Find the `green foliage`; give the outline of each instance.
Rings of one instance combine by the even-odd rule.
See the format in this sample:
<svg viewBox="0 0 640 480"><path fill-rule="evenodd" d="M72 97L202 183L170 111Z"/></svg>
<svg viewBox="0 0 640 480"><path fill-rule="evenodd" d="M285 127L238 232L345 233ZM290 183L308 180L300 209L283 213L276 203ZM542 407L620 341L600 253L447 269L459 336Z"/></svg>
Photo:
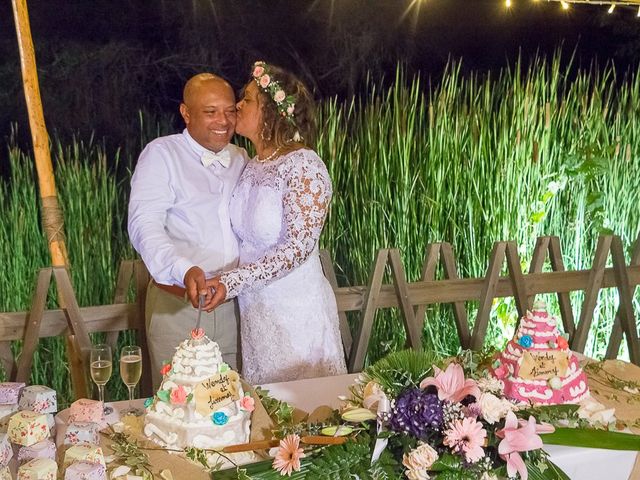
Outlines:
<svg viewBox="0 0 640 480"><path fill-rule="evenodd" d="M363 436L357 441L350 441L341 445L333 445L317 450L301 460L301 467L299 471L293 473L289 478L297 480L320 480L349 479L354 478L354 475L363 480L376 480L391 479L396 480L402 478L401 467L387 451L380 458L372 467L370 446L368 436ZM211 476L216 480L236 480L240 479L265 480L273 480L283 478L280 474L272 468L272 461L270 460L236 468L216 472Z"/></svg>
<svg viewBox="0 0 640 480"><path fill-rule="evenodd" d="M389 395L396 396L405 389L419 386L421 380L430 375L433 371L432 366L438 362L439 356L431 351L402 350L397 352L392 353L365 369L364 376L370 379L374 379L385 391Z"/></svg>

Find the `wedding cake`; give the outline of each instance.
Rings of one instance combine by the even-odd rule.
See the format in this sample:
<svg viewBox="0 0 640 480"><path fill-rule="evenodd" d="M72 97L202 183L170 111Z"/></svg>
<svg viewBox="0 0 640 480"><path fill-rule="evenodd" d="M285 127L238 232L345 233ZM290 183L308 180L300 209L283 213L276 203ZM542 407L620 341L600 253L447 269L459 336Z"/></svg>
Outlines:
<svg viewBox="0 0 640 480"><path fill-rule="evenodd" d="M201 328L191 332L191 337L183 341L177 348L171 363L162 368L163 380L156 395L145 404L146 408L144 434L153 441L168 448L182 449L188 447L208 449L218 449L225 446L245 443L249 441L251 412L254 406L253 397L245 396L238 373L230 369L222 360L218 345L206 336Z"/></svg>
<svg viewBox="0 0 640 480"><path fill-rule="evenodd" d="M515 336L507 345L504 351L495 358L491 370L493 375L504 382L504 393L506 397L521 402L546 405L553 404L578 403L589 395L586 376L579 364L577 357L569 348L567 340L558 331L556 318L548 314L544 302L538 301L534 304L533 311L529 311L521 321Z"/></svg>

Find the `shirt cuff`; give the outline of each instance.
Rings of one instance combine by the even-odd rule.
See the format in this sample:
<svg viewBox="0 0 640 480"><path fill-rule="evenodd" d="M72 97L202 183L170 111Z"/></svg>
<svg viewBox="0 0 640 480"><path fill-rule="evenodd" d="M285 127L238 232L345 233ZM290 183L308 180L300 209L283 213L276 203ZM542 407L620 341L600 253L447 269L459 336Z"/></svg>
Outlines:
<svg viewBox="0 0 640 480"><path fill-rule="evenodd" d="M174 284L184 287L184 278L187 271L195 265L189 260L185 258L178 258L174 263L171 269L171 276L173 280Z"/></svg>

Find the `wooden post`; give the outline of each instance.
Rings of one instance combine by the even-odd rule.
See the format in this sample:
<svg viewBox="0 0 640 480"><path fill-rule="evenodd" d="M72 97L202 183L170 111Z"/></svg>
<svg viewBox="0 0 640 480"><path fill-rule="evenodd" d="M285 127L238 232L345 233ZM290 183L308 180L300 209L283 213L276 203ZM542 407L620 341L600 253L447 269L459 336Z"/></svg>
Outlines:
<svg viewBox="0 0 640 480"><path fill-rule="evenodd" d="M31 33L26 0L12 0L13 11L20 54L23 83L31 133L34 149L34 155L42 204L42 217L43 227L46 233L53 267L66 267L68 263L67 253L64 239L63 216L58 204L53 171L49 146L49 139L45 125L38 80L34 49ZM76 351L74 342L72 337L67 337L67 346L72 378L76 397L87 397L87 385L83 367L81 353ZM58 301L61 308L65 308L60 295Z"/></svg>

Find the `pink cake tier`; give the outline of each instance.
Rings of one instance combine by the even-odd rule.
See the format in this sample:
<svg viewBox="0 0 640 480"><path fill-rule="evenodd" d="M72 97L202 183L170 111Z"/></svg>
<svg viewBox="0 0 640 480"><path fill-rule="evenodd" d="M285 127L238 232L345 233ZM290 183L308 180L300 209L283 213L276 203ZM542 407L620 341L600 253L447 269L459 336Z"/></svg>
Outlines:
<svg viewBox="0 0 640 480"><path fill-rule="evenodd" d="M586 376L579 364L577 357L569 348L566 340L560 333L557 327L557 319L547 313L545 303L539 301L534 304L533 311L529 311L521 321L516 333L503 352L496 357L491 369L493 375L503 381L505 396L519 402L546 405L554 404L577 403L589 395Z"/></svg>

